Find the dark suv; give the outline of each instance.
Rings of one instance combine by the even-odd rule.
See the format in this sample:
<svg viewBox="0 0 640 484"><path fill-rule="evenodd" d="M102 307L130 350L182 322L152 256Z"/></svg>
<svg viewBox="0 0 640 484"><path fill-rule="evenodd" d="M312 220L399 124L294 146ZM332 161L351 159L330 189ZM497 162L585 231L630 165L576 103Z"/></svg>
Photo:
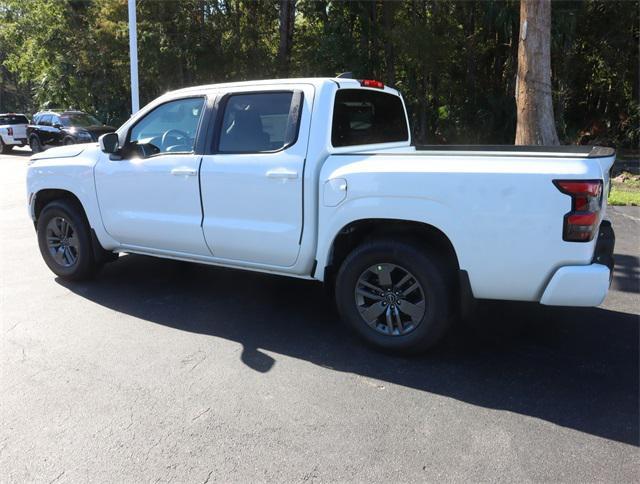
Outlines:
<svg viewBox="0 0 640 484"><path fill-rule="evenodd" d="M105 125L94 117L81 111L50 111L37 112L33 117L32 124L27 127L27 134L31 150L36 153L52 146L68 145L78 143L96 142L101 134L116 131L113 127Z"/></svg>

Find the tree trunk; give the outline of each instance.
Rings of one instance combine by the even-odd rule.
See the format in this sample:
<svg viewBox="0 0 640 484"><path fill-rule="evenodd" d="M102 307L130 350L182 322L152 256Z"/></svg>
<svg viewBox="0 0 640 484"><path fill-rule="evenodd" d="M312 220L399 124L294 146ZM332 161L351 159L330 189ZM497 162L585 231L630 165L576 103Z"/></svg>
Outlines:
<svg viewBox="0 0 640 484"><path fill-rule="evenodd" d="M518 56L518 70L516 88L517 122L515 145L559 145L555 124L552 100L551 73L550 65L551 7L550 0L521 0L520 9L520 30Z"/></svg>
<svg viewBox="0 0 640 484"><path fill-rule="evenodd" d="M295 0L280 0L279 25L279 43L278 56L279 76L288 78L290 69L290 62L293 40L295 17Z"/></svg>
<svg viewBox="0 0 640 484"><path fill-rule="evenodd" d="M383 19L384 41L385 71L385 83L390 86L395 86L396 82L396 56L394 46L394 38L393 33L395 10L396 5L390 1L385 1L383 4Z"/></svg>

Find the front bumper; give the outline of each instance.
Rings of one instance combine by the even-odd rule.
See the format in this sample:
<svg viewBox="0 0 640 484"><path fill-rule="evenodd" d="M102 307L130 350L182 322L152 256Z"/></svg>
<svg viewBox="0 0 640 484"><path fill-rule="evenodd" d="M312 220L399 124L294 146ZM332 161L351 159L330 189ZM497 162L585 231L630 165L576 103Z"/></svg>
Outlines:
<svg viewBox="0 0 640 484"><path fill-rule="evenodd" d="M607 294L613 273L614 263L613 255L615 243L615 234L609 221L603 221L601 224L592 264L584 266L567 266L559 268L552 277L545 290L540 301L542 305L563 306L597 306L603 302Z"/></svg>

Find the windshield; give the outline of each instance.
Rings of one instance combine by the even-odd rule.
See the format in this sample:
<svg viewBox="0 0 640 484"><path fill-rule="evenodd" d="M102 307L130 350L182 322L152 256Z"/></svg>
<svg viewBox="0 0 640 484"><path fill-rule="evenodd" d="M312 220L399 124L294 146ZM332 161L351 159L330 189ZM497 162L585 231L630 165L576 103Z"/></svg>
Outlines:
<svg viewBox="0 0 640 484"><path fill-rule="evenodd" d="M28 121L26 117L22 115L0 115L0 125L9 124L9 125L20 124L28 124Z"/></svg>
<svg viewBox="0 0 640 484"><path fill-rule="evenodd" d="M102 125L102 123L94 117L90 115L82 113L76 114L64 114L59 117L64 127L85 127L98 125Z"/></svg>

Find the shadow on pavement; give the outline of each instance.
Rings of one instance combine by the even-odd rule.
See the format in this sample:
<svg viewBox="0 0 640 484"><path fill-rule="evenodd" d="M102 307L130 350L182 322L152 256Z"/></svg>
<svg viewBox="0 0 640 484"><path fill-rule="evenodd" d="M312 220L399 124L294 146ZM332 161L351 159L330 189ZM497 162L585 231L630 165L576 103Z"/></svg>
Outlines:
<svg viewBox="0 0 640 484"><path fill-rule="evenodd" d="M349 372L426 392L442 395L475 405L518 413L605 438L636 445L639 439L639 401L638 364L639 328L637 316L598 308L553 308L521 303L484 303L479 306L475 320L469 327L454 329L443 344L427 355L411 358L397 357L381 354L366 347L344 330L323 288L318 283L132 255L128 255L107 266L96 280L84 283L58 282L74 292L99 304L122 313L177 329L228 339L243 344L242 361L257 372L268 372L274 364L273 358L260 350L291 356L334 370Z"/></svg>
<svg viewBox="0 0 640 484"><path fill-rule="evenodd" d="M636 293L640 293L640 258L634 256L623 254L614 254L615 266L614 277L612 283L612 288L620 291Z"/></svg>
<svg viewBox="0 0 640 484"><path fill-rule="evenodd" d="M25 157L29 157L33 154L31 150L25 149L19 148L21 149L13 149L7 153L5 153L5 155L14 156Z"/></svg>

